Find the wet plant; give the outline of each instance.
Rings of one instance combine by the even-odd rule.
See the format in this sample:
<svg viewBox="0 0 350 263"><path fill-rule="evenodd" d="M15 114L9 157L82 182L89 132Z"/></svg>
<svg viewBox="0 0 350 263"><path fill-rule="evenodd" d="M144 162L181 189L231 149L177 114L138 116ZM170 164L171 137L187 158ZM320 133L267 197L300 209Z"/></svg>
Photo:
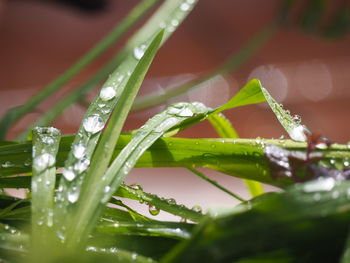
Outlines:
<svg viewBox="0 0 350 263"><path fill-rule="evenodd" d="M251 80L225 104L212 109L199 102L183 102L175 103L151 118L138 129L123 133L122 129L130 111L154 105L179 94L216 75L228 73L247 58L277 29L274 25L265 28L239 53L228 60L223 66L204 76L180 86L161 96L156 94L136 99L137 92L158 50L187 16L196 4L196 0L172 0L163 2L141 29L133 35L122 50L99 73L54 106L15 141L3 141L0 145L0 189L21 188L27 189L27 199L11 197L4 189L0 196L0 259L7 262L253 262L349 262L350 191L349 146L337 144L309 130L298 116L293 116L278 103L273 98L257 79ZM188 208L171 198L167 199L144 191L140 185L125 185L124 180L133 167L183 167L240 202L237 206L219 211L204 211L199 207ZM0 127L3 138L10 126L58 89L104 50L159 1L143 0L111 34L69 70L23 106L11 110L3 117ZM266 102L291 139L241 139L228 119L222 114L226 110ZM76 135L62 135L58 129L46 126L66 108L107 75L109 76L88 108ZM252 196L251 200L246 200L206 176L196 167L206 167L244 180ZM207 119L221 138L215 139L188 139L171 137L185 129ZM124 203L124 199L136 200L148 207L151 216L155 216L161 210L182 218L181 222L160 221L139 213ZM265 194L261 183L277 186L282 191Z"/></svg>

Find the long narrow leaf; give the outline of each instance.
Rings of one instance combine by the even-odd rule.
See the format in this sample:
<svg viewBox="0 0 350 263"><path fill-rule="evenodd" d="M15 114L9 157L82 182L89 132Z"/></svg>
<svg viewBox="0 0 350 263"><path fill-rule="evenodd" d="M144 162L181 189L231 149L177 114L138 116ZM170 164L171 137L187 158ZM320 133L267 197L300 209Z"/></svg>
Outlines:
<svg viewBox="0 0 350 263"><path fill-rule="evenodd" d="M135 97L146 73L160 45L163 35L163 31L160 31L147 48L139 62L133 71L121 94L116 107L110 119L109 124L100 141L92 159L90 169L89 169L83 185L71 185L67 190L62 192L61 196L66 195L66 202L65 206L73 209L73 217L65 221L68 223L67 230L67 246L74 249L80 242L84 242L87 237L89 232L98 215L96 209L101 203L101 197L105 194L109 194L110 189L109 182L110 178L104 174L112 156L114 148L116 144L123 126ZM86 132L88 132L87 125L83 126ZM74 199L69 197L74 194ZM82 180L83 176L77 179ZM100 116L96 114L91 116ZM74 205L80 199L76 206ZM94 126L90 127L94 130ZM96 123L91 124L96 125Z"/></svg>
<svg viewBox="0 0 350 263"><path fill-rule="evenodd" d="M61 135L57 129L51 127L49 128L39 127L33 130L33 173L31 185L32 195L32 202L31 206L32 214L32 239L34 254L39 256L38 252L50 242L47 241L51 239L54 213L54 192L56 180L56 170L55 168L56 156L58 149Z"/></svg>

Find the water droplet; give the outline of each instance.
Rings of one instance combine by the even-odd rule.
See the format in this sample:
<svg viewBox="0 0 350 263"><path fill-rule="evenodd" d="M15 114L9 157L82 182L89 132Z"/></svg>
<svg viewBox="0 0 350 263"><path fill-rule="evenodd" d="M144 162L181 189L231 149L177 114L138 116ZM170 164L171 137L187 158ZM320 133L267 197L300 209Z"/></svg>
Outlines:
<svg viewBox="0 0 350 263"><path fill-rule="evenodd" d="M73 156L78 159L80 159L84 157L86 152L86 147L81 143L74 145L73 148Z"/></svg>
<svg viewBox="0 0 350 263"><path fill-rule="evenodd" d="M5 168L9 168L14 166L11 162L7 161L1 165L3 166L1 167Z"/></svg>
<svg viewBox="0 0 350 263"><path fill-rule="evenodd" d="M69 181L73 181L71 180L75 179L76 175L75 172L70 169L64 169L63 174L63 176Z"/></svg>
<svg viewBox="0 0 350 263"><path fill-rule="evenodd" d="M187 3L191 5L195 3L196 0L187 0Z"/></svg>
<svg viewBox="0 0 350 263"><path fill-rule="evenodd" d="M111 189L111 187L109 186L105 186L104 188L104 192L107 193L109 193Z"/></svg>
<svg viewBox="0 0 350 263"><path fill-rule="evenodd" d="M68 191L67 196L68 201L71 203L73 203L77 202L77 201L79 197L79 189L78 191L77 187L73 187L72 190Z"/></svg>
<svg viewBox="0 0 350 263"><path fill-rule="evenodd" d="M197 205L196 205L192 207L192 210L196 212L201 213L202 211L202 210L201 206Z"/></svg>
<svg viewBox="0 0 350 263"><path fill-rule="evenodd" d="M116 91L113 87L109 86L105 87L103 87L100 92L99 97L100 95L101 100L106 101L108 101L112 99L116 96Z"/></svg>
<svg viewBox="0 0 350 263"><path fill-rule="evenodd" d="M50 144L49 145L54 143L54 140L50 137L46 136L42 138L42 142L46 144Z"/></svg>
<svg viewBox="0 0 350 263"><path fill-rule="evenodd" d="M315 201L319 201L321 198L321 194L319 193L315 193L313 197L313 198Z"/></svg>
<svg viewBox="0 0 350 263"><path fill-rule="evenodd" d="M154 216L158 215L160 211L158 208L152 205L149 205L149 213Z"/></svg>
<svg viewBox="0 0 350 263"><path fill-rule="evenodd" d="M55 157L52 155L48 153L43 153L35 158L33 162L33 165L36 170L40 172L48 167L50 167L54 165L55 161Z"/></svg>
<svg viewBox="0 0 350 263"><path fill-rule="evenodd" d="M187 3L182 3L180 6L180 10L184 11L188 11L190 9L190 5Z"/></svg>
<svg viewBox="0 0 350 263"><path fill-rule="evenodd" d="M130 187L135 190L137 191L141 191L142 193L143 189L142 186L139 184L131 184Z"/></svg>
<svg viewBox="0 0 350 263"><path fill-rule="evenodd" d="M194 112L193 114L192 110L187 107L185 107L176 115L183 117L189 117L193 116Z"/></svg>
<svg viewBox="0 0 350 263"><path fill-rule="evenodd" d="M162 30L163 29L166 27L166 23L162 21L163 22L160 22L159 26Z"/></svg>
<svg viewBox="0 0 350 263"><path fill-rule="evenodd" d="M319 179L305 183L303 190L306 192L327 191L328 191L332 190L335 184L335 180L332 178L319 178Z"/></svg>
<svg viewBox="0 0 350 263"><path fill-rule="evenodd" d="M294 126L289 133L290 136L294 141L298 141L302 142L306 141L305 128L301 125L297 126Z"/></svg>
<svg viewBox="0 0 350 263"><path fill-rule="evenodd" d="M131 255L131 259L134 260L136 260L138 256L137 254L133 252Z"/></svg>
<svg viewBox="0 0 350 263"><path fill-rule="evenodd" d="M78 173L82 173L83 172L89 167L90 163L91 162L87 159L83 159L85 160L79 160L74 166L74 170L78 172Z"/></svg>
<svg viewBox="0 0 350 263"><path fill-rule="evenodd" d="M171 24L175 27L177 27L179 25L179 21L174 19L171 21Z"/></svg>
<svg viewBox="0 0 350 263"><path fill-rule="evenodd" d="M343 164L345 167L348 167L350 163L348 162L350 161L344 161Z"/></svg>
<svg viewBox="0 0 350 263"><path fill-rule="evenodd" d="M215 144L211 144L211 148L216 148L216 145Z"/></svg>
<svg viewBox="0 0 350 263"><path fill-rule="evenodd" d="M137 60L139 60L143 57L146 47L146 45L140 45L142 46L135 47L133 52L134 56Z"/></svg>
<svg viewBox="0 0 350 263"><path fill-rule="evenodd" d="M102 130L105 124L101 117L99 116L100 115L94 114L83 120L83 126L86 132L93 134L94 134Z"/></svg>
<svg viewBox="0 0 350 263"><path fill-rule="evenodd" d="M333 193L332 191L332 197L333 199L337 199L339 196L339 192L338 191L334 191Z"/></svg>
<svg viewBox="0 0 350 263"><path fill-rule="evenodd" d="M25 166L30 166L32 162L31 159L27 159L24 163Z"/></svg>
<svg viewBox="0 0 350 263"><path fill-rule="evenodd" d="M327 145L324 143L318 143L316 146L317 149L327 149Z"/></svg>
<svg viewBox="0 0 350 263"><path fill-rule="evenodd" d="M166 199L166 202L171 205L175 205L176 204L176 200L173 198L168 198L170 199Z"/></svg>

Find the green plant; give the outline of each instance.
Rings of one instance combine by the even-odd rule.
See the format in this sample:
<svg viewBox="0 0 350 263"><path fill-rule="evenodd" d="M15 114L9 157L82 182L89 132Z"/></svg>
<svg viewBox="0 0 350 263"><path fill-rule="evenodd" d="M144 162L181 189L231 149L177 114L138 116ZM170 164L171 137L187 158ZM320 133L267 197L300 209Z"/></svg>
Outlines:
<svg viewBox="0 0 350 263"><path fill-rule="evenodd" d="M311 132L271 97L258 80L251 80L231 100L214 110L198 102L183 102L172 105L149 120L138 130L122 133L122 127L133 106L140 109L181 93L219 73L227 73L251 55L275 30L275 25L262 30L244 50L212 73L186 84L163 96L152 95L133 104L138 90L159 48L192 9L196 1L173 0L164 2L144 26L130 40L125 47L110 64L46 115L37 124L47 124L95 83L116 68L102 87L100 93L90 105L76 135L62 136L56 128L35 127L29 140L17 142L1 142L0 147L0 188L29 188L28 199L18 199L2 193L0 207L0 258L5 261L64 262L257 262L349 262L347 239L350 219L348 170L350 153L348 145L333 144ZM165 199L144 191L140 185L127 186L122 182L133 167L184 167L241 202L238 206L218 212L213 211L203 214L198 207L191 209L179 204L173 199ZM292 139L239 139L229 120L221 113L225 110L266 101L278 120ZM33 100L16 110L11 110L3 119L1 130L3 136L11 124L25 114L113 42L110 37L92 53L65 75L52 84ZM245 200L205 176L195 167L207 167L245 180L254 199ZM170 137L207 118L223 139L184 139ZM147 204L153 216L163 210L192 222L162 222L140 214L123 203L119 198L129 198ZM157 1L143 1L112 35L118 36ZM283 191L276 193L263 193L261 182L280 187Z"/></svg>

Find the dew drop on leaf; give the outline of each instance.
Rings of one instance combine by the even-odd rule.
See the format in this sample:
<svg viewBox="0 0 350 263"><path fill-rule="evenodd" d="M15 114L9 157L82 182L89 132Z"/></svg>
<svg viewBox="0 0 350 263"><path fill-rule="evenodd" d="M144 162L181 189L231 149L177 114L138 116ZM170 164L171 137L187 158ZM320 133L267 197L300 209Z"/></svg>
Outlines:
<svg viewBox="0 0 350 263"><path fill-rule="evenodd" d="M176 200L173 198L168 198L170 199L166 199L166 202L171 205L175 205L176 204Z"/></svg>
<svg viewBox="0 0 350 263"><path fill-rule="evenodd" d="M94 114L83 120L83 126L86 132L93 134L94 134L102 130L105 124L101 117L99 116L100 115Z"/></svg>
<svg viewBox="0 0 350 263"><path fill-rule="evenodd" d="M78 172L78 173L82 173L83 172L89 167L90 163L91 162L87 159L83 160L79 160L74 166L74 170Z"/></svg>
<svg viewBox="0 0 350 263"><path fill-rule="evenodd" d="M63 172L63 175L65 178L66 179L69 181L70 181L74 180L76 176L75 172L69 169L65 169Z"/></svg>
<svg viewBox="0 0 350 263"><path fill-rule="evenodd" d="M134 57L138 60L139 60L143 57L146 47L146 45L140 45L142 46L135 47L133 51Z"/></svg>
<svg viewBox="0 0 350 263"><path fill-rule="evenodd" d="M201 206L197 205L196 205L192 207L192 210L195 212L201 213L202 211L202 210Z"/></svg>
<svg viewBox="0 0 350 263"><path fill-rule="evenodd" d="M190 5L187 3L182 3L180 6L180 10L186 12L184 11L188 11L190 9Z"/></svg>
<svg viewBox="0 0 350 263"><path fill-rule="evenodd" d="M48 153L44 153L38 156L34 159L33 164L34 167L37 171L41 171L45 169L54 165L55 161L55 157L52 155Z"/></svg>
<svg viewBox="0 0 350 263"><path fill-rule="evenodd" d="M68 190L67 197L67 198L70 203L74 203L78 200L79 196L79 190L75 187L73 187L69 192Z"/></svg>
<svg viewBox="0 0 350 263"><path fill-rule="evenodd" d="M80 159L84 157L86 152L86 147L82 144L80 143L73 146L73 154L75 158Z"/></svg>
<svg viewBox="0 0 350 263"><path fill-rule="evenodd" d="M106 101L108 101L112 99L116 96L116 91L113 87L109 86L105 87L104 86L101 90L99 95L101 100Z"/></svg>
<svg viewBox="0 0 350 263"><path fill-rule="evenodd" d="M289 133L290 136L294 141L298 141L302 142L306 141L305 129L302 125L298 125L298 126L293 127Z"/></svg>
<svg viewBox="0 0 350 263"><path fill-rule="evenodd" d="M149 213L154 216L158 215L160 211L158 208L152 205L149 205Z"/></svg>

